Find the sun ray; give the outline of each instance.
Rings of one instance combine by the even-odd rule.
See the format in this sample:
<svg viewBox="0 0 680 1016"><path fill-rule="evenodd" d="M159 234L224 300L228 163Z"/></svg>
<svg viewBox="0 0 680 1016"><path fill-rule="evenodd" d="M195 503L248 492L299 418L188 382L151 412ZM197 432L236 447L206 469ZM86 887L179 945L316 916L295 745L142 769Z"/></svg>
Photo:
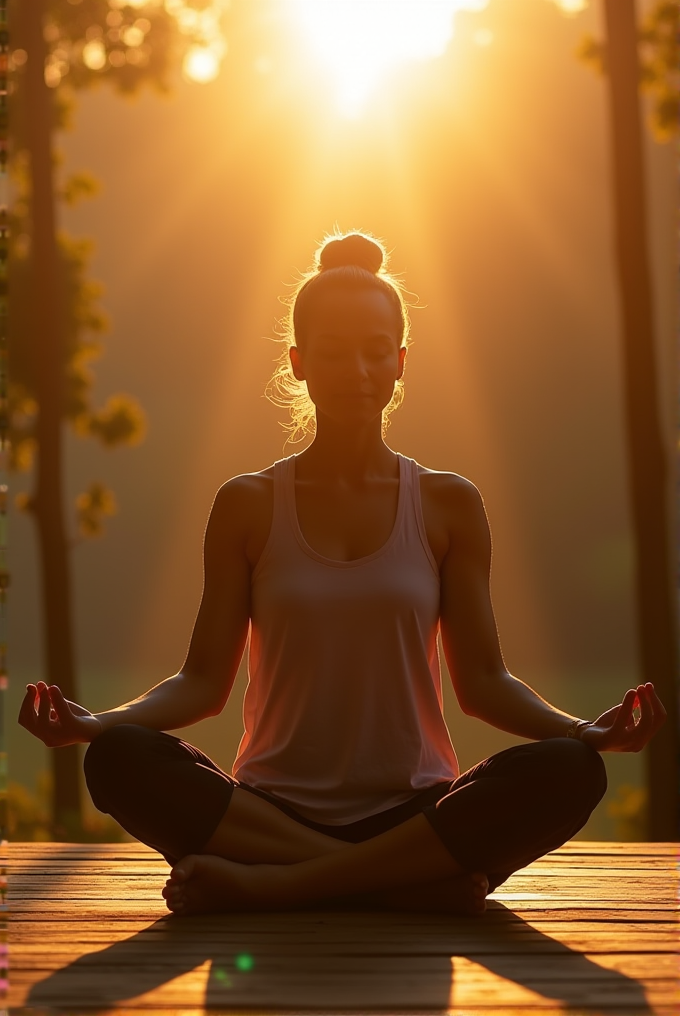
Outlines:
<svg viewBox="0 0 680 1016"><path fill-rule="evenodd" d="M370 94L385 75L406 64L436 58L444 53L453 35L455 13L461 10L483 10L489 0L364 0L360 3L346 0L290 0L295 15L311 47L334 81L338 109L346 117L355 118L360 114Z"/></svg>

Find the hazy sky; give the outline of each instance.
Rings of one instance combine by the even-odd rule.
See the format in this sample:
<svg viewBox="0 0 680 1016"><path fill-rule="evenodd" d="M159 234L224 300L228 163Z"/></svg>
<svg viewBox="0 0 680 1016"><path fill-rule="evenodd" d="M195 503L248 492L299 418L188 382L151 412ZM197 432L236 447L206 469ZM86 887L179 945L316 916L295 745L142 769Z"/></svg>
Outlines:
<svg viewBox="0 0 680 1016"><path fill-rule="evenodd" d="M371 229L393 249L393 267L418 297L406 378L406 400L389 431L390 444L429 466L461 472L478 484L485 498L494 535L493 593L508 666L543 689L568 689L558 703L576 710L610 705L612 681L623 689L635 669L630 590L630 541L620 399L621 377L610 207L606 97L603 82L573 56L582 34L598 29L595 11L567 20L546 0L493 0L486 13L459 15L455 37L442 58L400 69L382 82L358 120L343 119L336 110L330 79L286 15L285 0L234 1L226 26L229 48L220 78L207 86L175 82L169 98L146 93L132 104L103 89L79 98L73 131L61 139L67 169L89 169L102 181L102 194L62 217L66 229L96 241L91 274L103 283L111 329L96 374L100 397L122 390L139 397L148 417L149 435L141 447L109 453L80 441L69 441L69 488L73 495L95 478L113 486L121 509L102 538L74 549L79 660L85 704L100 709L144 688L180 667L200 594L202 532L215 489L234 473L262 468L284 453L278 412L261 398L275 349L271 341L287 285L309 265L316 241L333 226ZM671 148L649 143L650 233L662 354L669 377L674 337L674 168ZM12 522L12 698L36 675L40 657L33 536L27 518ZM12 736L15 780L43 763L21 730ZM668 421L672 419L671 386L666 380Z"/></svg>

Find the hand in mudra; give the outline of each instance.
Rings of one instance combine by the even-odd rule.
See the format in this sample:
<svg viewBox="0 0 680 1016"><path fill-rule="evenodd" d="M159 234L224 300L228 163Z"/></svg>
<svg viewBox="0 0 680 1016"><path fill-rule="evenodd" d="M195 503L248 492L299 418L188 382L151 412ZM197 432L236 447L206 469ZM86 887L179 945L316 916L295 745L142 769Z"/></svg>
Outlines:
<svg viewBox="0 0 680 1016"><path fill-rule="evenodd" d="M627 691L621 703L605 712L584 729L580 739L599 751L636 752L642 750L665 721L666 711L655 691L652 682Z"/></svg>
<svg viewBox="0 0 680 1016"><path fill-rule="evenodd" d="M43 682L38 682L37 685L29 684L19 712L18 722L49 747L63 746L75 743L89 743L101 732L102 728L99 720L88 710L76 703L66 700L57 685L48 686Z"/></svg>

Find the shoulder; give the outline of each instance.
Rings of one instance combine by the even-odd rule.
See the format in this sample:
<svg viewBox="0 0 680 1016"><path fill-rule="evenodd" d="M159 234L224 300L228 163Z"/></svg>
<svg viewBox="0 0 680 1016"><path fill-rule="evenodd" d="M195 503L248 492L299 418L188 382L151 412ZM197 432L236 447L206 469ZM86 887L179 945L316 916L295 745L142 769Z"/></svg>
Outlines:
<svg viewBox="0 0 680 1016"><path fill-rule="evenodd" d="M433 470L418 464L422 508L427 535L436 560L441 566L452 548L456 549L457 556L462 551L480 550L489 541L489 529L481 493L473 482L461 475L453 472Z"/></svg>
<svg viewBox="0 0 680 1016"><path fill-rule="evenodd" d="M218 490L214 500L213 511L222 514L229 514L245 512L257 507L273 497L274 466L272 465L261 471L241 474L231 478L222 485Z"/></svg>
<svg viewBox="0 0 680 1016"><path fill-rule="evenodd" d="M436 511L445 513L451 522L457 518L484 515L483 499L479 490L472 481L459 474L453 472L433 470L418 464L422 504Z"/></svg>
<svg viewBox="0 0 680 1016"><path fill-rule="evenodd" d="M241 474L228 480L218 489L211 511L206 538L209 542L241 548L251 565L255 564L266 542L271 526L273 514L274 465L261 471Z"/></svg>

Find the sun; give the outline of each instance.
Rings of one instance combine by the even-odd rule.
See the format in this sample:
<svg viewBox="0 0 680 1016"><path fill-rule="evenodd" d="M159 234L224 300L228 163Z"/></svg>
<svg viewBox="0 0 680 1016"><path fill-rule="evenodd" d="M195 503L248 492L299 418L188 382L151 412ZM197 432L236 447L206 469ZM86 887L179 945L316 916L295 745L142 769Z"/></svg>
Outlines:
<svg viewBox="0 0 680 1016"><path fill-rule="evenodd" d="M360 114L370 93L385 75L399 66L410 62L427 60L442 55L453 35L455 13L460 10L481 10L487 6L488 0L290 0L296 18L313 51L334 80L337 103L340 113L352 119Z"/></svg>

